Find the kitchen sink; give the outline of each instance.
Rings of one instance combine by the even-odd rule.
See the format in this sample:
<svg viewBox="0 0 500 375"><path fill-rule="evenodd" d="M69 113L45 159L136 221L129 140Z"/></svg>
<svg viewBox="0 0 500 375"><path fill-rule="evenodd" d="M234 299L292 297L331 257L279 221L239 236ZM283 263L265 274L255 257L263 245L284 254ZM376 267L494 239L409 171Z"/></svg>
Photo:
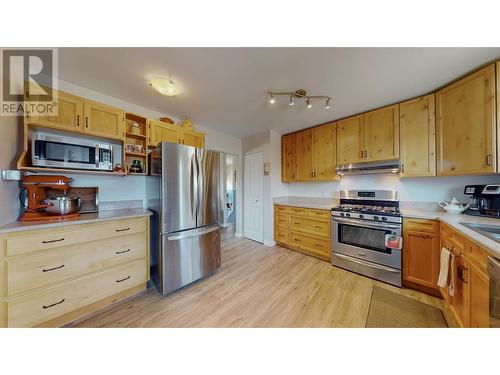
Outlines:
<svg viewBox="0 0 500 375"><path fill-rule="evenodd" d="M459 224L463 225L468 228L495 241L500 243L500 226L482 225L483 224L470 223L460 222Z"/></svg>

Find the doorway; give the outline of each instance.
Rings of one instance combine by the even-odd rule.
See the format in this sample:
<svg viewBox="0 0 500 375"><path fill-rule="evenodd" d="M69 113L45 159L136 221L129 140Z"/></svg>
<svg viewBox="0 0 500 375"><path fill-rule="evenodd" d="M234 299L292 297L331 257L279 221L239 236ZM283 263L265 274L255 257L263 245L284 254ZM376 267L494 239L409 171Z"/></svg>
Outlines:
<svg viewBox="0 0 500 375"><path fill-rule="evenodd" d="M246 155L245 154L244 163L244 234L246 238L263 243L263 160L263 156L262 152Z"/></svg>
<svg viewBox="0 0 500 375"><path fill-rule="evenodd" d="M221 179L220 183L221 189L221 211L220 216L221 218L220 223L223 239L229 239L235 236L236 228L236 218L237 214L236 212L237 208L236 199L240 199L237 195L236 179L238 162L238 156L230 154L224 153L221 156L221 163L220 167L221 171Z"/></svg>

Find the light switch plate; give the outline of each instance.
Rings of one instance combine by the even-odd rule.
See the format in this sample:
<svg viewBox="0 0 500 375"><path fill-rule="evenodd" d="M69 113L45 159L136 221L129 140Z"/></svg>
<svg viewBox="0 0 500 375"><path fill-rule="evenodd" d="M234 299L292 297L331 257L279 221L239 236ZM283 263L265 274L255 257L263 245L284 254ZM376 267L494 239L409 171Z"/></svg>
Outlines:
<svg viewBox="0 0 500 375"><path fill-rule="evenodd" d="M1 170L1 176L2 180L9 181L20 181L21 179L21 171L17 170Z"/></svg>

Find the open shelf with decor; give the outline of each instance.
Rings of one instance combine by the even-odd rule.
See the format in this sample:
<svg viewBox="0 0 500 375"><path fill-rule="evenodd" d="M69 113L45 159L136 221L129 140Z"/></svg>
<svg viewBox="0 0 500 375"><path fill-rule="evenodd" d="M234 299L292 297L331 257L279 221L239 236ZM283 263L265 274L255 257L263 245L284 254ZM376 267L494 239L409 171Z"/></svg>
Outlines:
<svg viewBox="0 0 500 375"><path fill-rule="evenodd" d="M147 118L133 113L126 113L125 118L125 131L124 154L124 167L129 175L146 175L148 166L147 145L148 147L148 133Z"/></svg>

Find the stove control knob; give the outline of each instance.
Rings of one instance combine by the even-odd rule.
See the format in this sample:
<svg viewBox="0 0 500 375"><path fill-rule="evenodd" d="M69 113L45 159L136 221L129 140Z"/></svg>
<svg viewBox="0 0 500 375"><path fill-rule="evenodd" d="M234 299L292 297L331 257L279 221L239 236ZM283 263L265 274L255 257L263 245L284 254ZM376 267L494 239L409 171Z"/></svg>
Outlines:
<svg viewBox="0 0 500 375"><path fill-rule="evenodd" d="M342 213L341 211L340 216L342 216L343 218L344 214L343 211Z"/></svg>
<svg viewBox="0 0 500 375"><path fill-rule="evenodd" d="M346 213L346 217L350 217L351 216L350 213Z"/></svg>
<svg viewBox="0 0 500 375"><path fill-rule="evenodd" d="M386 217L382 217L382 221L387 221L387 218Z"/></svg>
<svg viewBox="0 0 500 375"><path fill-rule="evenodd" d="M379 220L379 217L378 216L374 216L373 219L375 220Z"/></svg>
<svg viewBox="0 0 500 375"><path fill-rule="evenodd" d="M362 215L361 213L359 216L360 219L363 219L364 217L363 213Z"/></svg>

